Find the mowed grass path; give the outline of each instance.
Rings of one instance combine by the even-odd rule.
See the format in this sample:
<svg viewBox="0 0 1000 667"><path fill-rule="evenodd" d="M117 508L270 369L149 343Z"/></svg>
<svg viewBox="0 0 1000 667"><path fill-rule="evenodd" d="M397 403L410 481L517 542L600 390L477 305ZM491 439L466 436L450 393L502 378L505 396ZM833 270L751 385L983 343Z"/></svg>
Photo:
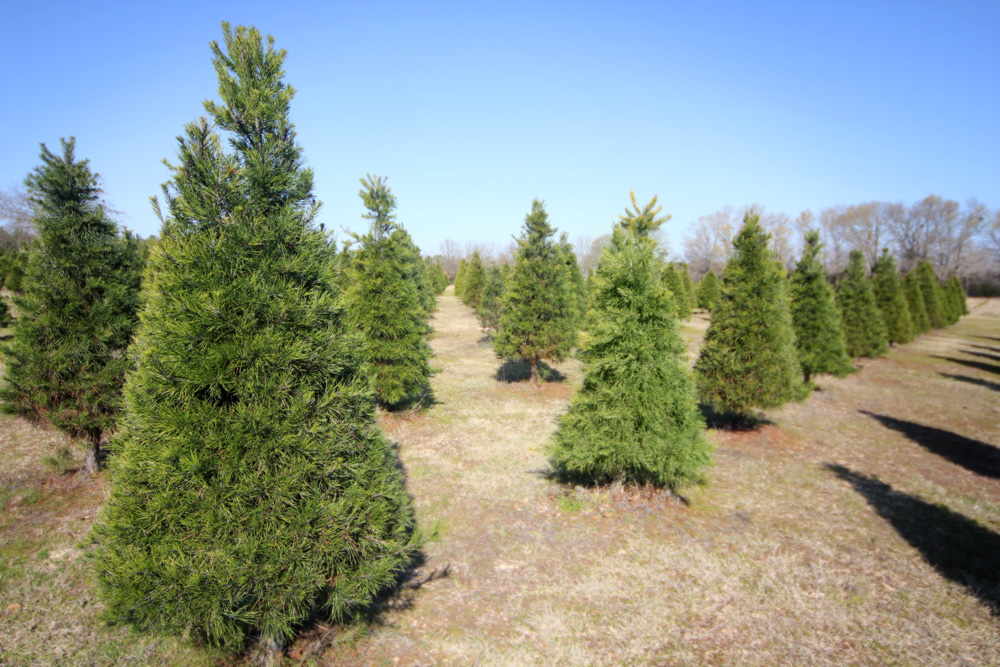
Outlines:
<svg viewBox="0 0 1000 667"><path fill-rule="evenodd" d="M975 311L956 326L924 336L842 380L824 377L810 400L768 414L771 423L751 433L711 432L717 446L710 487L689 493L690 507L666 494L645 494L618 488L567 488L546 479L545 446L582 375L576 360L557 365L568 380L540 387L497 381L498 362L470 312L448 290L433 321L436 404L422 414L385 416L382 426L400 448L422 523L441 522L441 540L426 547L427 560L365 638L318 652L332 664L385 665L983 665L1000 664L1000 623L990 609L1000 601L1000 465L993 467L1000 450L1000 301L971 301ZM695 350L708 321L699 315L683 329Z"/></svg>
<svg viewBox="0 0 1000 667"><path fill-rule="evenodd" d="M289 650L288 664L397 665L1000 665L1000 590L1000 301L969 300L974 312L957 325L924 336L842 380L824 378L810 400L768 414L771 423L749 433L712 431L717 448L708 488L690 491L687 506L668 494L565 487L548 480L545 446L581 377L580 364L571 360L556 366L567 379L539 387L497 380L499 364L470 312L448 290L434 319L435 403L421 412L381 416L381 424L400 451L422 524L440 524L440 540L425 547L426 560L363 633L320 625L310 629ZM102 627L83 543L107 490L103 475L84 479L42 462L62 440L56 433L0 416L0 664L214 664L221 658L170 639L148 638ZM683 328L695 351L707 322L698 315Z"/></svg>

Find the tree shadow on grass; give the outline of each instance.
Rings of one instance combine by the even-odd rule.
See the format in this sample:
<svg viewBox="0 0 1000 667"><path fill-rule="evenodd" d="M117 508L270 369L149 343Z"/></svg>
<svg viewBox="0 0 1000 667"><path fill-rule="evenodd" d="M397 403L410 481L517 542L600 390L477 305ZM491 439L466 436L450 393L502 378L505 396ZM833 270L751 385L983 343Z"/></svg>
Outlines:
<svg viewBox="0 0 1000 667"><path fill-rule="evenodd" d="M968 346L985 350L997 353L1000 353L1000 348L992 346L973 344L968 344Z"/></svg>
<svg viewBox="0 0 1000 667"><path fill-rule="evenodd" d="M1000 535L984 527L977 522L942 506L929 503L917 497L894 490L890 485L836 464L824 464L825 468L853 486L855 491L912 546L918 550L925 561L945 577L964 586L990 608L994 616L1000 615Z"/></svg>
<svg viewBox="0 0 1000 667"><path fill-rule="evenodd" d="M988 388L994 391L1000 391L1000 383L997 383L982 379L968 376L944 373L938 373L942 376L951 379L969 383Z"/></svg>
<svg viewBox="0 0 1000 667"><path fill-rule="evenodd" d="M411 396L404 399L398 403L388 406L384 406L387 411L391 413L397 414L405 412L421 412L441 403L436 398L429 384L420 391Z"/></svg>
<svg viewBox="0 0 1000 667"><path fill-rule="evenodd" d="M1000 448L988 443L962 436L949 431L866 411L862 410L858 411L878 421L887 428L901 433L914 442L935 454L974 473L987 477L1000 478Z"/></svg>
<svg viewBox="0 0 1000 667"><path fill-rule="evenodd" d="M991 361L1000 362L1000 354L995 353L981 352L970 350L962 350L962 353L983 358L987 359Z"/></svg>
<svg viewBox="0 0 1000 667"><path fill-rule="evenodd" d="M707 428L719 430L742 431L752 431L761 426L774 423L761 414L743 415L728 411L720 411L708 403L699 403L699 408Z"/></svg>
<svg viewBox="0 0 1000 667"><path fill-rule="evenodd" d="M976 335L972 335L971 337L989 340L996 341L1000 341L1000 337L982 336Z"/></svg>
<svg viewBox="0 0 1000 667"><path fill-rule="evenodd" d="M1000 365L989 364L974 360L959 359L957 358L934 355L934 358L940 359L991 373L1000 374Z"/></svg>
<svg viewBox="0 0 1000 667"><path fill-rule="evenodd" d="M528 381L531 377L530 366L527 362L522 361L508 360L503 363L498 369L495 375L495 379L502 382L511 383ZM568 377L556 369L543 362L539 362L538 366L539 380L545 382L565 382Z"/></svg>

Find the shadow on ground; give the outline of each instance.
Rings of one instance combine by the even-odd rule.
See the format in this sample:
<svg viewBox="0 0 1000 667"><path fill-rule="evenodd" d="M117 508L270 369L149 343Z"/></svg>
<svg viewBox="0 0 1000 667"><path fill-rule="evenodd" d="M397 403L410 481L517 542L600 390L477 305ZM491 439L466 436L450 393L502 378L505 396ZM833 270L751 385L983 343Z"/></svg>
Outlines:
<svg viewBox="0 0 1000 667"><path fill-rule="evenodd" d="M747 416L727 411L718 411L711 405L707 403L699 403L699 408L707 428L720 430L741 431L751 431L765 425L774 423L761 414Z"/></svg>
<svg viewBox="0 0 1000 667"><path fill-rule="evenodd" d="M939 373L939 375L951 379L977 385L996 391L1000 391L1000 383L992 382L984 379L961 375L943 373Z"/></svg>
<svg viewBox="0 0 1000 667"><path fill-rule="evenodd" d="M983 358L991 361L1000 362L1000 354L984 352L980 352L971 350L962 350L963 353L966 354Z"/></svg>
<svg viewBox="0 0 1000 667"><path fill-rule="evenodd" d="M528 381L531 377L530 366L527 362L510 360L503 363L498 369L495 375L495 379L499 381L511 383ZM540 380L546 382L566 382L567 376L543 362L539 362L538 369Z"/></svg>
<svg viewBox="0 0 1000 667"><path fill-rule="evenodd" d="M888 484L836 464L824 464L825 468L852 485L855 491L912 546L919 551L924 560L945 577L963 586L990 608L995 617L1000 614L1000 536L975 521L942 506L929 503L915 496L897 491Z"/></svg>
<svg viewBox="0 0 1000 667"><path fill-rule="evenodd" d="M989 443L965 437L949 431L887 416L876 414L860 409L859 412L878 421L887 428L901 433L914 442L935 454L951 462L979 475L1000 479L1000 448Z"/></svg>
<svg viewBox="0 0 1000 667"><path fill-rule="evenodd" d="M974 360L960 359L952 357L947 357L934 355L934 358L940 359L984 371L1000 375L1000 365L989 364Z"/></svg>

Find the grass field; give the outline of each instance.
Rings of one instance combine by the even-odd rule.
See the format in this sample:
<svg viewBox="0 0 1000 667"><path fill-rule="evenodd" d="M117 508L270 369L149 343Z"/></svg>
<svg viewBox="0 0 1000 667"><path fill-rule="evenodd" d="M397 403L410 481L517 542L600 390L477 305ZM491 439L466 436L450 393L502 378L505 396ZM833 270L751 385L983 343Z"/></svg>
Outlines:
<svg viewBox="0 0 1000 667"><path fill-rule="evenodd" d="M399 448L422 523L439 525L441 539L425 547L426 558L366 628L312 627L289 649L287 664L411 665L997 665L1000 656L1000 301L969 300L973 312L953 327L928 334L842 380L820 377L820 389L805 402L767 413L769 423L752 432L711 431L716 447L710 485L684 498L632 489L563 487L547 479L546 444L582 375L576 360L556 365L558 381L537 388L511 380L522 369L500 366L470 313L448 290L434 319L434 402L423 411L381 416L382 427ZM103 476L87 479L73 474L74 463L56 455L64 441L55 433L0 416L0 664L215 664L223 659L170 639L144 638L100 626L83 541L107 491ZM683 329L695 350L708 322L698 315Z"/></svg>

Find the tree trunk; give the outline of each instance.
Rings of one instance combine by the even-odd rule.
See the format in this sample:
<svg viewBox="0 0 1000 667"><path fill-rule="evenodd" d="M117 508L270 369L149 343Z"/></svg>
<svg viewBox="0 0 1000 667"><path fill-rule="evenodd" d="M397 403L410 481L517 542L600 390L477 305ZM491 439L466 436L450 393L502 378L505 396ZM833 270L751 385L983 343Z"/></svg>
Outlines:
<svg viewBox="0 0 1000 667"><path fill-rule="evenodd" d="M87 474L97 474L101 452L101 445L99 436L95 439L91 439L90 446L87 450L84 463L83 472Z"/></svg>
<svg viewBox="0 0 1000 667"><path fill-rule="evenodd" d="M530 377L532 382L536 387L539 385L538 360L533 359L529 361L530 367Z"/></svg>
<svg viewBox="0 0 1000 667"><path fill-rule="evenodd" d="M258 641L257 650L255 650L252 658L254 663L263 667L279 667L283 661L283 657L284 643L281 639L261 637Z"/></svg>

